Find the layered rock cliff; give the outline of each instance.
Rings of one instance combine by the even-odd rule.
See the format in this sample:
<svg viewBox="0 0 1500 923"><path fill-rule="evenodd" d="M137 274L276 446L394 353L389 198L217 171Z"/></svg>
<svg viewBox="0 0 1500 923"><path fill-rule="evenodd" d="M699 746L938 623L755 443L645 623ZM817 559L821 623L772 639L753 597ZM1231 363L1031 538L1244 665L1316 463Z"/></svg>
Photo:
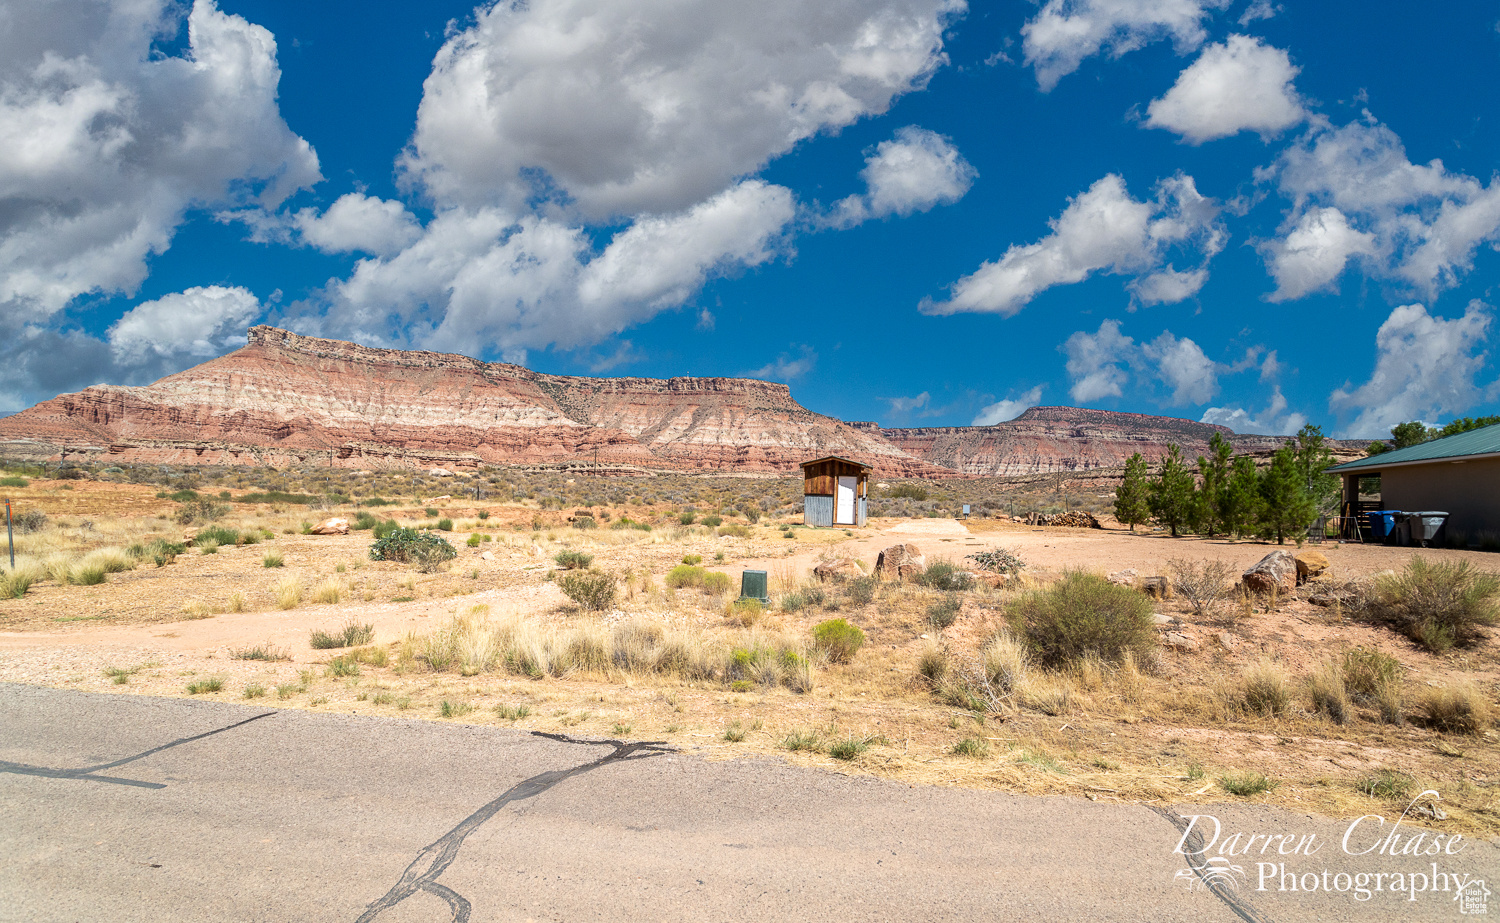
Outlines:
<svg viewBox="0 0 1500 923"><path fill-rule="evenodd" d="M1176 418L1065 407L1032 407L1015 420L990 426L886 429L869 422L850 424L863 432L879 437L908 454L967 476L1015 476L1118 467L1138 451L1153 464L1166 455L1169 444L1177 444L1189 462L1208 452L1210 439L1217 433L1229 441L1238 453L1267 454L1284 444L1285 437L1236 434L1226 427ZM1366 443L1329 440L1330 447L1340 459L1363 456Z"/></svg>
<svg viewBox="0 0 1500 923"><path fill-rule="evenodd" d="M886 441L799 406L785 385L752 380L715 378L605 379L545 375L518 366L430 352L385 350L302 336L270 327L254 327L245 348L144 387L97 386L59 397L0 421L0 438L10 449L54 454L106 456L121 462L236 464L313 462L351 467L578 462L678 470L794 471L798 462L823 454L852 455L873 464L883 477L952 474L906 454Z"/></svg>

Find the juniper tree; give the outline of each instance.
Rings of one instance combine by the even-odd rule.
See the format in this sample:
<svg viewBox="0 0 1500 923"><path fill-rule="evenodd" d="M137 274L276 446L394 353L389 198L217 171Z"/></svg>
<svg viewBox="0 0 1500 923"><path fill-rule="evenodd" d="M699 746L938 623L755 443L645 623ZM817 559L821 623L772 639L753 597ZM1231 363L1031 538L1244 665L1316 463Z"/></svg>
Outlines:
<svg viewBox="0 0 1500 923"><path fill-rule="evenodd" d="M1150 483L1149 504L1153 517L1162 525L1168 527L1173 537L1178 536L1179 530L1188 524L1192 516L1194 502L1195 480L1182 459L1180 448L1174 444L1169 444L1167 454L1164 458L1158 477Z"/></svg>
<svg viewBox="0 0 1500 923"><path fill-rule="evenodd" d="M1278 544L1283 544L1286 534L1294 534L1304 530L1317 517L1317 506L1307 490L1304 478L1298 469L1296 445L1289 441L1273 455L1271 464L1261 479L1260 492L1263 503L1261 522L1264 531L1276 536Z"/></svg>
<svg viewBox="0 0 1500 923"><path fill-rule="evenodd" d="M1149 501L1148 466L1142 455L1138 451L1127 461L1122 481L1117 488L1114 508L1116 520L1129 524L1131 531L1135 530L1136 525L1147 522L1152 514Z"/></svg>

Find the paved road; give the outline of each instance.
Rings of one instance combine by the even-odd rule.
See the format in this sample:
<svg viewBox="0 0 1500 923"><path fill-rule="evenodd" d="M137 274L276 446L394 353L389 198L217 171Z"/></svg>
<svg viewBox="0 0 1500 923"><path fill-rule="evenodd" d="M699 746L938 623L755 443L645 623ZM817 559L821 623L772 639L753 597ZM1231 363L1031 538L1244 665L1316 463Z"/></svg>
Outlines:
<svg viewBox="0 0 1500 923"><path fill-rule="evenodd" d="M1157 809L918 787L793 768L770 761L710 762L648 743L587 741L454 724L313 714L262 707L0 686L0 921L372 921L669 920L963 920L1214 921L1461 920L1452 892L1407 894L1346 892L1258 890L1257 863L1275 859L1300 878L1366 873L1430 877L1432 858L1343 855L1338 842L1349 824L1247 807ZM1235 857L1246 876L1216 869L1214 843L1190 872L1177 847L1182 816L1214 815L1222 843L1232 833L1292 836L1319 849L1315 855ZM1485 878L1500 893L1500 849L1464 840L1458 855L1437 857L1440 872ZM1234 881L1213 891L1202 883L1218 876ZM1491 895L1488 911L1500 916L1500 898Z"/></svg>

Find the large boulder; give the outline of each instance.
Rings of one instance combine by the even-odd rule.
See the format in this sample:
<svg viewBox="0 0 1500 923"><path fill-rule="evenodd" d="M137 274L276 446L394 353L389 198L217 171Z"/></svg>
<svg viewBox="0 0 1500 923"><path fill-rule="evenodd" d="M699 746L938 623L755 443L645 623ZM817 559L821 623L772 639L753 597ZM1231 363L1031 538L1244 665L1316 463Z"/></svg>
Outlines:
<svg viewBox="0 0 1500 923"><path fill-rule="evenodd" d="M880 552L876 564L876 572L881 578L907 579L925 571L925 557L915 544L906 543L888 547Z"/></svg>
<svg viewBox="0 0 1500 923"><path fill-rule="evenodd" d="M320 535L344 535L349 533L349 522L346 518L334 517L322 522L312 528L309 534Z"/></svg>
<svg viewBox="0 0 1500 923"><path fill-rule="evenodd" d="M1296 554L1295 558L1297 574L1297 582L1301 584L1318 577L1324 573L1330 566L1330 561L1323 553L1313 550L1308 550Z"/></svg>
<svg viewBox="0 0 1500 923"><path fill-rule="evenodd" d="M854 560L850 558L841 558L833 560L822 562L813 569L813 573L820 582L837 582L860 576L862 572Z"/></svg>
<svg viewBox="0 0 1500 923"><path fill-rule="evenodd" d="M1284 594L1294 593L1297 582L1297 563L1293 553L1285 550L1277 550L1267 555L1243 573L1242 582L1246 589L1253 593L1265 595L1274 591Z"/></svg>

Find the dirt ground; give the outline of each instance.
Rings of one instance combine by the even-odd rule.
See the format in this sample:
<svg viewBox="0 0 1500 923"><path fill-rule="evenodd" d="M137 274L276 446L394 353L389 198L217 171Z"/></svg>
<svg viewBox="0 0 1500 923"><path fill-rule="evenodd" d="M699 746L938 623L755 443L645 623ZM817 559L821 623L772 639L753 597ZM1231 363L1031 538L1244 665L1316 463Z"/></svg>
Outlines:
<svg viewBox="0 0 1500 923"><path fill-rule="evenodd" d="M1387 630L1347 620L1300 597L1196 619L1182 600L1162 600L1157 608L1189 646L1166 646L1141 675L1043 676L1071 693L1071 706L1055 715L1027 707L981 712L945 704L920 680L915 665L931 643L966 657L1005 623L1004 610L1021 588L966 592L958 621L940 631L923 614L938 594L920 587L885 586L869 606L852 606L830 588L828 603L791 611L775 605L757 629L805 640L822 619L844 616L866 630L870 641L849 665L820 663L809 693L621 673L533 679L499 670L470 676L428 669L401 656L402 648L466 614L563 626L596 619L606 627L639 618L721 632L733 627L729 598L663 586L667 573L689 554L738 583L744 569L766 570L775 598L809 585L811 569L823 560L846 556L872 568L881 548L915 543L932 563L1003 546L1023 558L1031 586L1071 569L1167 574L1172 560L1224 560L1240 571L1275 549L1267 543L1168 537L1160 533L1032 527L996 520L877 520L861 530L813 530L762 521L743 538L661 520L659 510L631 510L630 516L659 515L653 531L567 528L566 513L516 505L442 509L455 520L456 561L436 574L369 559L370 533L324 536L299 534L307 513L267 505L235 511L235 524L273 537L203 555L190 548L171 563L115 573L96 587L39 581L20 598L0 601L0 681L144 695L186 696L189 683L216 678L215 698L257 698L281 706L665 740L722 758L769 754L842 772L871 773L917 782L1128 801L1231 799L1222 778L1260 772L1280 785L1251 799L1328 814L1400 814L1407 801L1362 790L1382 770L1408 780L1403 793L1437 790L1451 827L1492 837L1500 835L1500 743L1493 727L1477 735L1442 734L1414 722L1386 725L1365 705L1341 726L1316 713L1304 699L1276 719L1229 714L1221 705L1243 672L1264 660L1280 666L1297 690L1324 659L1356 647L1379 650L1401 662L1409 690L1471 684L1494 706L1500 687L1500 641L1493 635L1477 646L1436 657ZM176 505L145 486L37 482L27 491L67 535L117 542L153 534L181 538L184 529L165 518ZM595 616L582 613L557 588L552 557L566 547L594 554L594 566L623 578L616 606ZM1314 547L1331 561L1326 585L1405 567L1413 550L1328 542ZM309 633L348 624L370 625L382 656L353 675L334 676L330 662L346 650L313 650ZM1500 569L1493 554L1443 549L1418 552L1434 560L1468 560L1483 571ZM277 595L289 581L301 584L302 601L279 609ZM845 739L864 743L853 759L834 759L831 745ZM286 656L284 660L239 659L257 646ZM379 515L417 521L423 510L395 508ZM335 587L338 602L314 603L316 589ZM811 749L788 749L797 734L821 742ZM470 548L468 535L490 536ZM87 517L115 517L84 527Z"/></svg>

